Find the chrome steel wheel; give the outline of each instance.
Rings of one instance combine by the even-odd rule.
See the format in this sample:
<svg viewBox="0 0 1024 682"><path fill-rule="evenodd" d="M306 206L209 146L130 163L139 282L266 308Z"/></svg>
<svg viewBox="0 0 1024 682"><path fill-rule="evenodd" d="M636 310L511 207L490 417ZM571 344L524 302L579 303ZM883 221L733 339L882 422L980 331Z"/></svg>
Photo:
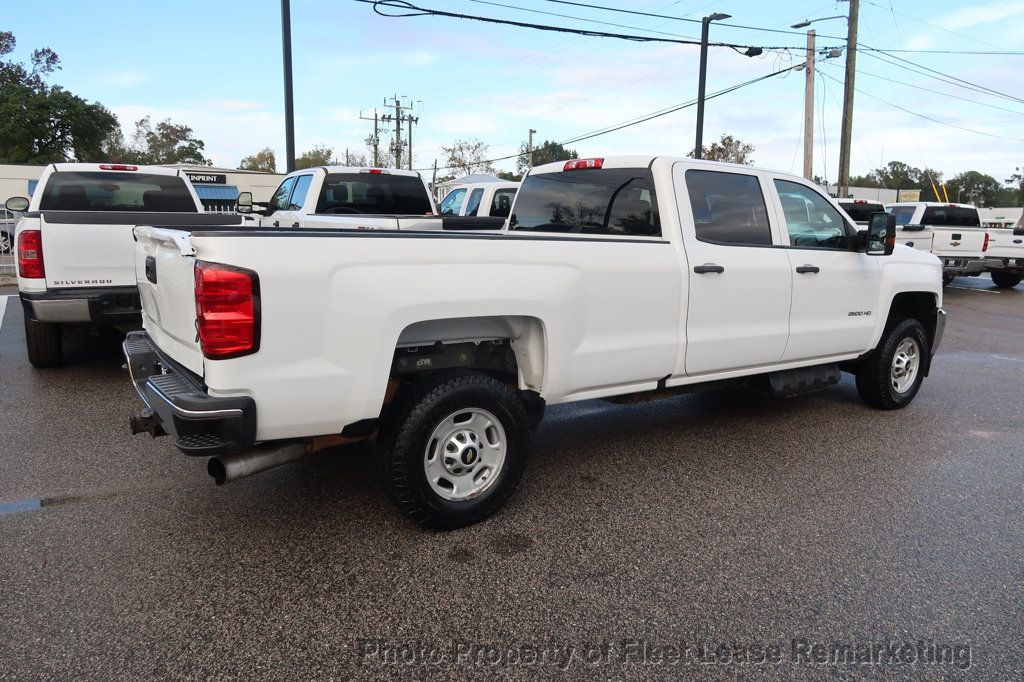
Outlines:
<svg viewBox="0 0 1024 682"><path fill-rule="evenodd" d="M505 431L499 420L488 411L478 408L470 408L454 412L437 424L428 440L424 455L424 469L428 483L436 494L447 500L460 501L476 497L489 488L500 475L505 460L507 443Z"/></svg>
<svg viewBox="0 0 1024 682"><path fill-rule="evenodd" d="M11 235L4 231L0 231L0 253L11 253L13 250L13 239Z"/></svg>
<svg viewBox="0 0 1024 682"><path fill-rule="evenodd" d="M900 394L907 392L913 386L920 367L920 349L917 341L911 338L904 338L893 355L890 378L893 389Z"/></svg>

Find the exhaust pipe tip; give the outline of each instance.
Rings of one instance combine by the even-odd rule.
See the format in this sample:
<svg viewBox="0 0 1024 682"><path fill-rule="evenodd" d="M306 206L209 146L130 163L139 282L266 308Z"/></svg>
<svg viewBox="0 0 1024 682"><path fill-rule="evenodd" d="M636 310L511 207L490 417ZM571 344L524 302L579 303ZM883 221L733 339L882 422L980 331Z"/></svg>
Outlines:
<svg viewBox="0 0 1024 682"><path fill-rule="evenodd" d="M213 457L208 461L207 468L208 474L213 478L216 485L221 486L225 484L227 480L227 473L225 465L221 459L217 457Z"/></svg>

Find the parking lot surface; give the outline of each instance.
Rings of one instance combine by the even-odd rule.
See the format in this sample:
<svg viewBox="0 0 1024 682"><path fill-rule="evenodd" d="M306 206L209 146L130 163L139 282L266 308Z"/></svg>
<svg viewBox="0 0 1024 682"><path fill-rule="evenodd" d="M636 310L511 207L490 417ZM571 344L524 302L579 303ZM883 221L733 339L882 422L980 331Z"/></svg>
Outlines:
<svg viewBox="0 0 1024 682"><path fill-rule="evenodd" d="M11 297L0 330L0 512L0 678L354 677L451 678L766 676L785 678L948 675L1010 680L1024 668L1024 512L1024 424L1024 285L1002 292L982 278L959 280L945 292L949 323L941 352L915 403L902 412L876 412L862 405L850 378L822 393L782 401L743 389L701 394L627 407L598 402L552 407L537 435L526 477L510 504L495 519L448 534L422 531L394 510L376 484L372 446L341 448L218 489L210 482L202 459L185 458L169 440L129 435L126 418L139 404L123 368L116 335L80 335L70 340L65 369L33 371L25 355L20 304ZM814 659L817 651L895 641L915 646L915 660L860 662ZM956 660L932 664L927 652L956 647Z"/></svg>

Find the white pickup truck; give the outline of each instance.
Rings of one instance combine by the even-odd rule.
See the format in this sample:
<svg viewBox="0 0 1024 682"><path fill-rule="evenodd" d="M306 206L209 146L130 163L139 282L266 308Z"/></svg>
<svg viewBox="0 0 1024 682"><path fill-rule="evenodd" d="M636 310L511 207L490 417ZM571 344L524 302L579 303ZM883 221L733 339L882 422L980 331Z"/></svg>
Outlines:
<svg viewBox="0 0 1024 682"><path fill-rule="evenodd" d="M988 238L988 248L985 254L985 268L989 272L994 284L1001 288L1014 288L1024 279L1024 215L1015 226L991 227L987 228Z"/></svg>
<svg viewBox="0 0 1024 682"><path fill-rule="evenodd" d="M516 182L489 182L471 184L455 188L445 196L439 205L439 212L443 215L471 216L486 217L490 216L508 218L511 212L511 207L520 183Z"/></svg>
<svg viewBox="0 0 1024 682"><path fill-rule="evenodd" d="M972 205L931 202L904 202L886 205L886 210L895 216L897 224L897 242L936 255L943 263L943 284L949 284L957 276L977 276L985 270L985 254L990 240L986 229L982 227L977 209Z"/></svg>
<svg viewBox="0 0 1024 682"><path fill-rule="evenodd" d="M203 214L202 205L184 173L176 169L120 164L62 163L46 166L31 200L16 196L7 201L8 210L26 211L16 225L17 281L24 312L26 342L29 360L36 367L56 366L63 361L62 328L70 324L137 326L141 320L134 262L133 227L139 224L172 225L186 227L196 225L241 225L240 216Z"/></svg>
<svg viewBox="0 0 1024 682"><path fill-rule="evenodd" d="M732 383L747 383L786 397L838 383L842 369L851 372L862 400L881 409L905 408L916 396L943 334L941 265L933 255L895 245L895 222L889 213L875 214L868 230L858 230L817 187L798 177L742 166L666 157L632 156L568 161L536 167L524 179L505 230L488 234L433 232L136 227L136 260L145 329L126 338L125 353L132 380L146 407L131 419L132 432L171 433L185 454L211 456L207 468L218 484L275 466L322 447L377 436L385 486L398 507L422 524L445 529L479 521L495 511L515 488L526 463L529 432L541 419L545 405L596 398L636 401Z"/></svg>

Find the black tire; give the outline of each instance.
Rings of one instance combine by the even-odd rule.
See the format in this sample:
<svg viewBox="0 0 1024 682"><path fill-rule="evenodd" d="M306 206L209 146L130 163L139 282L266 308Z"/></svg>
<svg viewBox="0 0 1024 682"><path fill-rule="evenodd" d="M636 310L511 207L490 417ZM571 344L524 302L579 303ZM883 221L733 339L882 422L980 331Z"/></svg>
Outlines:
<svg viewBox="0 0 1024 682"><path fill-rule="evenodd" d="M1022 280L1022 276L1004 272L993 271L990 274L994 284L1000 288L1012 288L1017 286Z"/></svg>
<svg viewBox="0 0 1024 682"><path fill-rule="evenodd" d="M943 286L947 286L951 284L954 280L956 276L955 274L951 274L943 273L942 280Z"/></svg>
<svg viewBox="0 0 1024 682"><path fill-rule="evenodd" d="M924 363L927 361L930 345L923 325L915 319L898 319L890 321L877 347L867 356L861 360L856 377L858 393L864 402L876 408L888 410L900 409L910 404L920 388L923 378ZM903 341L909 338L916 342L919 355L917 359L916 373L911 384L901 392L893 385L893 367L895 354Z"/></svg>
<svg viewBox="0 0 1024 682"><path fill-rule="evenodd" d="M26 346L30 363L36 368L47 368L61 365L63 361L63 355L61 337L61 329L58 325L30 320L26 316L25 323Z"/></svg>
<svg viewBox="0 0 1024 682"><path fill-rule="evenodd" d="M480 522L495 513L512 494L524 472L529 448L529 420L524 406L515 391L493 377L473 371L457 371L425 378L418 384L408 386L391 408L382 428L380 437L382 482L389 496L399 509L421 525L438 530L454 529ZM425 466L429 441L435 429L451 415L470 409L485 410L496 418L505 434L505 456L501 469L490 477L491 483L474 497L464 500L445 500L428 482ZM442 457L444 453L438 450L435 456Z"/></svg>

